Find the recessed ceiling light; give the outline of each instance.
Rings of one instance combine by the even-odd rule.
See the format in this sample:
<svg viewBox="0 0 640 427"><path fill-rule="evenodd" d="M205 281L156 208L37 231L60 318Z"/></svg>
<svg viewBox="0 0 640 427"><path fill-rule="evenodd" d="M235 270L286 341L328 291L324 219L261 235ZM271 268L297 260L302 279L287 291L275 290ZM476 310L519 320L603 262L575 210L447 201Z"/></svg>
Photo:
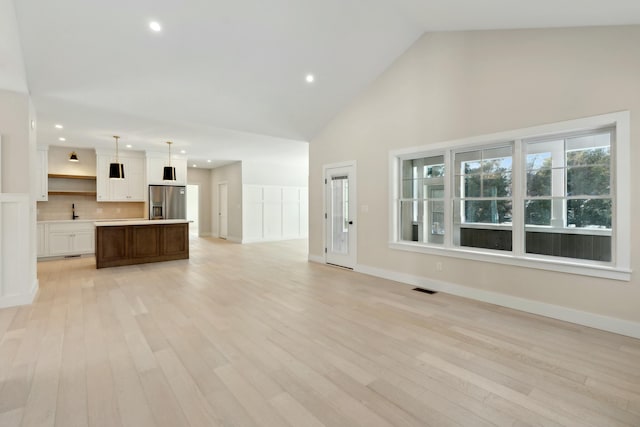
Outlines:
<svg viewBox="0 0 640 427"><path fill-rule="evenodd" d="M312 74L307 74L305 79L307 83L313 83L315 79L315 76Z"/></svg>
<svg viewBox="0 0 640 427"><path fill-rule="evenodd" d="M186 150L181 150L180 153L182 154L186 154Z"/></svg>
<svg viewBox="0 0 640 427"><path fill-rule="evenodd" d="M62 137L61 138L60 136L59 141L66 141L66 138Z"/></svg>
<svg viewBox="0 0 640 427"><path fill-rule="evenodd" d="M127 144L126 147L127 148L132 148L132 145L131 144Z"/></svg>
<svg viewBox="0 0 640 427"><path fill-rule="evenodd" d="M59 129L63 129L63 125L59 124L55 124L55 128Z"/></svg>
<svg viewBox="0 0 640 427"><path fill-rule="evenodd" d="M149 23L149 25L150 29L156 32L160 32L162 29L161 25L157 21L153 21Z"/></svg>
<svg viewBox="0 0 640 427"><path fill-rule="evenodd" d="M194 168L198 166L195 164L193 164L192 167L194 167Z"/></svg>
<svg viewBox="0 0 640 427"><path fill-rule="evenodd" d="M209 159L206 161L209 163L211 163L211 160Z"/></svg>

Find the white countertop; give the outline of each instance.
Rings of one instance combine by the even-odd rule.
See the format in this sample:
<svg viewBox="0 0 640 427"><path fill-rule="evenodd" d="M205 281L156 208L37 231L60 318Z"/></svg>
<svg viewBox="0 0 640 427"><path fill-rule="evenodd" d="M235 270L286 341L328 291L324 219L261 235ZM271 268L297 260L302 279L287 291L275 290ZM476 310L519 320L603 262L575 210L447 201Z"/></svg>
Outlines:
<svg viewBox="0 0 640 427"><path fill-rule="evenodd" d="M180 219L169 219L165 220L111 220L97 221L93 223L98 227L103 226L141 225L150 225L171 224L175 224L188 223L191 221Z"/></svg>

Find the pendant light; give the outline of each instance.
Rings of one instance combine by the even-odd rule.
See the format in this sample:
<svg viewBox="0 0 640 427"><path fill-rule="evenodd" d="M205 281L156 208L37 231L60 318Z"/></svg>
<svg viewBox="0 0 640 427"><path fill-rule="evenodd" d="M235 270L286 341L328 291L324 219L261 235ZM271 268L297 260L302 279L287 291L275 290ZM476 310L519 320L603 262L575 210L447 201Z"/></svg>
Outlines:
<svg viewBox="0 0 640 427"><path fill-rule="evenodd" d="M69 161L74 162L79 162L79 160L75 151L74 151L70 153Z"/></svg>
<svg viewBox="0 0 640 427"><path fill-rule="evenodd" d="M124 165L121 163L119 163L118 148L118 144L119 136L112 136L115 138L116 146L116 163L110 163L109 172L109 179L125 179L124 170Z"/></svg>
<svg viewBox="0 0 640 427"><path fill-rule="evenodd" d="M175 167L171 167L171 146L172 142L170 141L165 142L169 145L169 166L165 166L164 168L163 175L163 180L168 181L175 181L176 179L176 174Z"/></svg>

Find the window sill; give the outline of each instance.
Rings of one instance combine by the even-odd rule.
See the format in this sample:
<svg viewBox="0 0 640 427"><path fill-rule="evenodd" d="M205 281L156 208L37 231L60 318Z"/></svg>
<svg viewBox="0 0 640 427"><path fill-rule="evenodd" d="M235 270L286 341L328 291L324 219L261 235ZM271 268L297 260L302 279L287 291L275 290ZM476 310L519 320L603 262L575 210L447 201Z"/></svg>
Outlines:
<svg viewBox="0 0 640 427"><path fill-rule="evenodd" d="M582 263L578 261L567 259L567 261L552 257L528 255L524 256L516 256L511 253L499 251L475 250L468 248L452 248L429 246L422 244L407 242L390 242L388 248L405 251L430 254L479 261L559 272L594 277L623 281L631 281L631 270L613 267L609 265L590 263Z"/></svg>

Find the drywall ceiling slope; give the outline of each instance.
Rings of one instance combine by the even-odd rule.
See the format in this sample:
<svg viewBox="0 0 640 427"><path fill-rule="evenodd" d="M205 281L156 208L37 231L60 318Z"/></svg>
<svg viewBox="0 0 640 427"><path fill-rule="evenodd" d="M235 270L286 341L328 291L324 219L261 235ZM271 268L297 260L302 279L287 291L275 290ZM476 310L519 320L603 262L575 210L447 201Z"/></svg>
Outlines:
<svg viewBox="0 0 640 427"><path fill-rule="evenodd" d="M636 0L545 0L525 1L503 0L401 0L397 3L419 22L426 31L454 31L510 29L592 26L625 25L640 24L640 2Z"/></svg>
<svg viewBox="0 0 640 427"><path fill-rule="evenodd" d="M56 143L60 133L53 129L53 123L65 123L66 145L107 147L114 132L136 143L136 149L161 146L168 138L187 151L189 157L239 160L260 145L270 156L293 155L295 144L305 145L323 126L406 50L424 31L638 23L638 0L579 0L520 2L509 0L331 0L275 0L267 2L259 0L186 0L179 2L170 0L89 2L82 0L26 0L14 1L31 95L39 115L38 143ZM161 22L164 31L155 34L147 26L152 19ZM316 81L310 85L304 81L306 73L315 73Z"/></svg>
<svg viewBox="0 0 640 427"><path fill-rule="evenodd" d="M41 122L67 116L67 106L114 113L170 124L214 127L293 140L307 140L351 98L381 72L423 32L417 24L410 25L402 13L388 0L353 1L329 0L319 2L304 0L276 0L268 2L256 0L221 1L190 0L179 2L169 0L90 2L80 0L34 1L16 2L30 86ZM162 33L152 33L147 23L155 18L163 25ZM317 81L310 85L305 82L306 73L314 73Z"/></svg>

